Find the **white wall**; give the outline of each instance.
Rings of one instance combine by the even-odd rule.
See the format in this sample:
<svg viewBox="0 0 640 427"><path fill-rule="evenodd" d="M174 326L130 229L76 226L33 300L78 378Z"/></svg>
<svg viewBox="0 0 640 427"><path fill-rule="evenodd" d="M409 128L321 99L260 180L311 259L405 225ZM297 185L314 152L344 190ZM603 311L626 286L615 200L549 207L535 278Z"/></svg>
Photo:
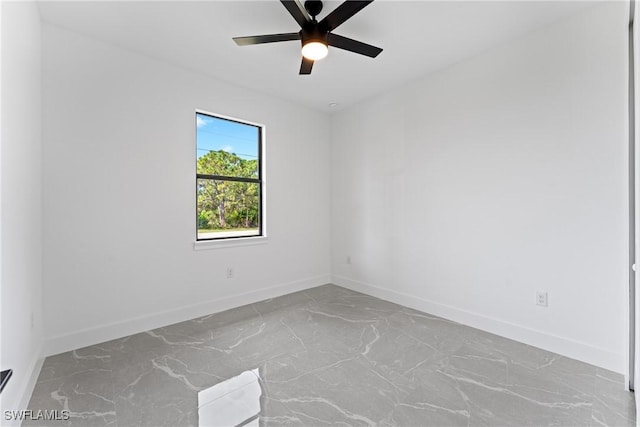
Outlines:
<svg viewBox="0 0 640 427"><path fill-rule="evenodd" d="M325 115L196 74L47 24L43 26L44 74L44 233L47 354L55 353L328 282L330 270L329 257L329 118ZM266 160L268 243L261 245L200 251L194 251L195 227L195 108L266 125ZM226 279L226 267L234 267L236 278Z"/></svg>
<svg viewBox="0 0 640 427"><path fill-rule="evenodd" d="M635 131L633 145L634 143L635 158L633 159L635 168L635 176L633 177L635 185L635 236L633 236L633 243L635 246L635 261L636 266L635 277L635 298L634 302L635 326L634 368L634 384L635 388L640 389L640 293L638 287L640 283L640 264L638 260L640 252L640 101L640 15L637 2L633 9L633 35L632 33L633 41L634 95L634 121ZM640 393L635 393L636 408L640 408Z"/></svg>
<svg viewBox="0 0 640 427"><path fill-rule="evenodd" d="M628 3L611 2L562 21L333 116L332 125L332 269L335 282L621 372L627 372L627 169L626 52ZM534 302L536 290L548 291L549 308L537 307Z"/></svg>
<svg viewBox="0 0 640 427"><path fill-rule="evenodd" d="M3 411L25 409L41 365L42 321L42 157L41 130L41 26L37 6L32 2L1 2L1 41L2 65L1 88L1 222L1 341L0 360L1 370L13 369L14 373L1 395Z"/></svg>

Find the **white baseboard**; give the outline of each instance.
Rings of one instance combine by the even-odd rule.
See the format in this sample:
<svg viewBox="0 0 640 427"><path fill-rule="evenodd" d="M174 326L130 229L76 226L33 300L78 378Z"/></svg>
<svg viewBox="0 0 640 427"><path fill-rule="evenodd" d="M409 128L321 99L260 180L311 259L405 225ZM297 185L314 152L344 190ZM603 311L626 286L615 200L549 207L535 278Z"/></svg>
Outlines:
<svg viewBox="0 0 640 427"><path fill-rule="evenodd" d="M568 338L551 334L499 319L442 304L412 295L383 288L351 279L338 275L332 275L332 283L353 290L447 319L536 347L620 373L625 374L625 363L624 356Z"/></svg>
<svg viewBox="0 0 640 427"><path fill-rule="evenodd" d="M634 391L634 396L636 408L636 412L640 407L640 392L636 393ZM636 426L639 427L640 427L640 417L636 415Z"/></svg>
<svg viewBox="0 0 640 427"><path fill-rule="evenodd" d="M83 329L66 334L53 337L46 341L44 355L48 356L88 346L161 327L248 304L329 283L330 275L321 275L252 291L169 310L96 327Z"/></svg>
<svg viewBox="0 0 640 427"><path fill-rule="evenodd" d="M50 338L46 342L43 354L47 356L91 345L221 311L325 284L331 283L451 320L476 328L617 372L624 373L625 362L623 356L585 343L530 328L524 326L446 305L415 296L379 287L337 275L321 275L284 284L273 286L231 296L130 319L97 327L79 330L71 333ZM34 377L31 389L35 383Z"/></svg>
<svg viewBox="0 0 640 427"><path fill-rule="evenodd" d="M19 386L19 391L16 399L12 402L6 402L6 392L1 401L2 414L1 415L2 425L7 427L20 426L22 421L15 419L5 419L5 411L14 411L19 412L27 409L30 400L44 361L43 350L42 344L35 353L29 365L28 377L23 379L21 384ZM10 380L12 382L20 380L14 375Z"/></svg>

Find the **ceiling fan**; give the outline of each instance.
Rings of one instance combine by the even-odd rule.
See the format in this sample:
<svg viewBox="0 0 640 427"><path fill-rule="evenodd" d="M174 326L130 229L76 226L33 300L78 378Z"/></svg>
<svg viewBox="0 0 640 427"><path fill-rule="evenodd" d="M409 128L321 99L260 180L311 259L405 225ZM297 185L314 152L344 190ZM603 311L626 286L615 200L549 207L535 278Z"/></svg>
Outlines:
<svg viewBox="0 0 640 427"><path fill-rule="evenodd" d="M322 1L314 0L306 0L303 7L298 0L281 0L281 2L300 26L300 32L240 37L234 37L233 40L240 46L296 40L300 40L302 44L302 61L299 74L310 74L315 61L324 58L328 52L328 46L331 46L374 58L380 53L383 49L332 33L333 30L357 13L373 1L345 1L319 22L315 19L321 11L323 6Z"/></svg>

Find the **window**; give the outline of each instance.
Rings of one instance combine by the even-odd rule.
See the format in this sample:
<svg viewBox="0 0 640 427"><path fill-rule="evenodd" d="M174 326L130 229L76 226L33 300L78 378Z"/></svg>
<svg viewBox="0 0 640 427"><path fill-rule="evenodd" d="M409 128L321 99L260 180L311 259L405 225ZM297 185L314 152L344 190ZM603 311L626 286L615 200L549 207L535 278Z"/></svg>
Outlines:
<svg viewBox="0 0 640 427"><path fill-rule="evenodd" d="M263 126L253 124L196 111L196 143L197 241L262 236L264 228L263 224L262 199L263 195L262 158Z"/></svg>

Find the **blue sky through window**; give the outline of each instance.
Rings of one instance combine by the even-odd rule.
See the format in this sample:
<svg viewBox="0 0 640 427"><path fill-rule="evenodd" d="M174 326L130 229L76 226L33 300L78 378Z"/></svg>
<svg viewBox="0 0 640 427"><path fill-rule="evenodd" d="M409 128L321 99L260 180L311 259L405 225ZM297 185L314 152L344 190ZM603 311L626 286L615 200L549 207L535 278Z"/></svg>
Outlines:
<svg viewBox="0 0 640 427"><path fill-rule="evenodd" d="M214 117L196 112L196 119L197 159L211 151L217 151L221 150L235 154L244 159L253 160L258 158L259 134L259 127Z"/></svg>

